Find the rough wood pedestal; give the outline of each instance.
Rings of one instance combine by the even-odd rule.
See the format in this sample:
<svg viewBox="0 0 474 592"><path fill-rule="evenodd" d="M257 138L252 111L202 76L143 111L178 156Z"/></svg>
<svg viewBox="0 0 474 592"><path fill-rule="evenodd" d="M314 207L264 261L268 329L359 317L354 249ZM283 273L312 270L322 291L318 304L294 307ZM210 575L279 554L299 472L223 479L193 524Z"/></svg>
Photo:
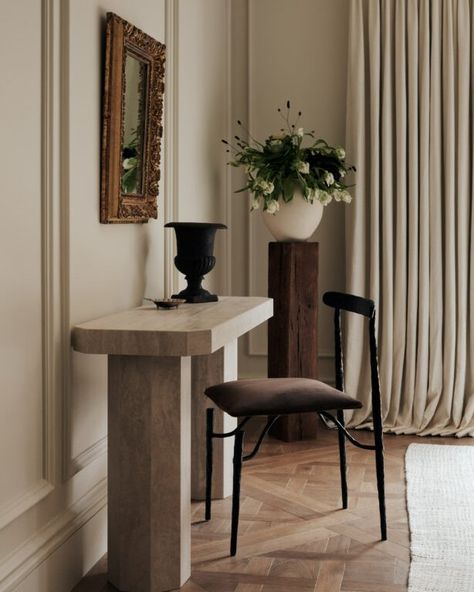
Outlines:
<svg viewBox="0 0 474 592"><path fill-rule="evenodd" d="M318 375L318 354L317 333L318 311L318 242L269 242L268 295L274 299L274 315L268 324L268 377L301 377L317 379ZM282 440L289 442L309 437L315 437L317 433L317 422L315 414L292 414L279 419L271 430L272 435Z"/></svg>
<svg viewBox="0 0 474 592"><path fill-rule="evenodd" d="M175 310L158 310L152 305L105 317L76 326L73 330L72 344L75 350L83 353L108 355L108 550L109 580L117 589L129 592L159 592L180 588L191 574L190 533L191 524L190 507L191 494L198 499L204 498L205 408L210 405L202 390L209 385L237 378L237 338L272 316L272 300L265 298L222 297L218 303L186 304ZM230 441L215 441L214 492L217 498L231 494L232 450ZM218 412L219 429L231 430L235 425L235 419Z"/></svg>

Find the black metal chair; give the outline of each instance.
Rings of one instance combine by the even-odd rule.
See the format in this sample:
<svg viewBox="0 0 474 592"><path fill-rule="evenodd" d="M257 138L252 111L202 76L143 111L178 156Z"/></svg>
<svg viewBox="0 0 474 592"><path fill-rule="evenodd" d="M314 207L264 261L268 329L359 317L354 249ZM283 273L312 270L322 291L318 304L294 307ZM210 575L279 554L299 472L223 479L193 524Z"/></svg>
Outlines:
<svg viewBox="0 0 474 592"><path fill-rule="evenodd" d="M240 504L240 485L242 464L256 455L265 436L275 421L282 415L312 411L319 414L324 423L332 422L338 429L342 502L343 509L348 508L345 438L359 448L375 451L375 456L380 519L381 539L387 540L384 482L383 430L376 339L376 314L374 301L353 295L327 291L323 297L324 304L334 308L336 389L316 380L300 378L278 378L237 380L209 387L204 392L220 409L234 417L242 418L234 430L226 433L215 433L213 427L213 408L207 409L207 420L206 445L207 451L205 520L211 519L213 439L234 436L232 519L230 552L232 556L236 555ZM362 407L360 402L344 393L344 378L341 321L341 311L356 313L368 318L371 373L373 426L374 430L374 445L359 443L347 430L344 423L344 409L353 409ZM252 451L243 456L244 427L253 416L270 416ZM328 410L336 410L336 416L331 415Z"/></svg>

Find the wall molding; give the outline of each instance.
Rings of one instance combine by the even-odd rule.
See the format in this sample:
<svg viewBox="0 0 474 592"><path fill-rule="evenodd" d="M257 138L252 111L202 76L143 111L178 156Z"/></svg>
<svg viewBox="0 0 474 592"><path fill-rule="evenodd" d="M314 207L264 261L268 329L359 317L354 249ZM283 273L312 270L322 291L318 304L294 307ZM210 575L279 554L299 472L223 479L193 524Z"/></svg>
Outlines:
<svg viewBox="0 0 474 592"><path fill-rule="evenodd" d="M254 136L253 90L253 86L252 82L253 62L252 42L253 36L253 21L252 16L251 1L247 0L247 29L248 33L247 42L247 83L248 93L247 102L248 124L249 135ZM249 211L247 215L248 225L248 240L247 263L248 275L247 279L248 283L249 295L253 296L257 295L257 290L255 284L255 259L252 255L256 249L254 241L255 221L256 219L255 214ZM248 333L247 342L247 352L249 356L256 357L267 357L267 350L258 337L266 329L266 324ZM265 297L266 294L259 294Z"/></svg>
<svg viewBox="0 0 474 592"><path fill-rule="evenodd" d="M232 168L227 165L227 153L223 151L224 156L225 176L224 203L224 219L228 229L225 234L225 265L224 286L225 294L232 295L232 271L233 267L232 254ZM225 93L225 102L227 112L225 138L233 138L233 112L232 89L233 76L232 57L232 0L226 0L226 10L225 14L226 20L226 70Z"/></svg>
<svg viewBox="0 0 474 592"><path fill-rule="evenodd" d="M107 434L81 452L70 461L69 472L69 478L70 478L84 469L90 464L98 459L107 453L108 436L107 438Z"/></svg>
<svg viewBox="0 0 474 592"><path fill-rule="evenodd" d="M61 468L62 480L65 481L73 475L72 465L70 436L71 430L71 361L70 338L70 272L69 268L70 256L70 213L69 209L70 189L70 153L69 71L70 31L69 33L70 9L69 0L62 0L60 11L60 60L59 64L60 80L59 116L60 120L60 155L59 159L61 196L60 209L60 216L61 274L60 297L61 319L61 362L62 374L61 378L63 395L62 404L62 443Z"/></svg>
<svg viewBox="0 0 474 592"><path fill-rule="evenodd" d="M55 352L56 325L54 312L55 308L55 288L54 227L54 213L56 202L54 175L54 152L55 144L54 129L55 117L54 113L55 73L55 33L54 4L53 0L42 0L42 78L41 101L42 105L41 128L42 141L41 146L41 228L42 242L41 249L42 271L42 329L43 333L42 348L43 352L42 369L43 409L43 479L53 482L56 478L55 461L56 437L56 409Z"/></svg>
<svg viewBox="0 0 474 592"><path fill-rule="evenodd" d="M54 158L56 146L55 129L55 43L56 37L55 0L41 0L41 185L40 189L41 201L41 270L42 284L41 289L42 309L41 313L42 337L42 366L41 370L42 414L42 457L41 478L19 495L0 506L0 531L52 492L57 481L57 469L56 454L58 423L57 413L58 387L56 371L56 356L57 316L55 312L57 265L54 251L55 235L55 218L57 203L57 186L55 180Z"/></svg>
<svg viewBox="0 0 474 592"><path fill-rule="evenodd" d="M247 103L248 125L249 134L253 136L254 121L252 103L253 92L252 75L253 66L252 51L252 38L253 24L251 14L251 1L247 0L247 30L248 34L247 41L247 86L248 90ZM252 212L247 213L248 227L248 249L247 253L248 285L250 295L255 295L254 276L254 261L251 255L255 250L253 234ZM259 348L256 343L255 336L255 332L252 331L248 334L247 343L248 356L267 356L267 352L265 348Z"/></svg>
<svg viewBox="0 0 474 592"><path fill-rule="evenodd" d="M0 530L1 530L43 499L45 497L54 490L54 486L48 481L44 479L41 479L23 493L12 500L0 506Z"/></svg>
<svg viewBox="0 0 474 592"><path fill-rule="evenodd" d="M84 496L63 512L56 516L41 529L33 534L28 540L4 559L0 566L0 592L13 592L19 583L23 580L57 549L62 545L77 531L81 528L107 504L107 480L104 478L87 492Z"/></svg>
<svg viewBox="0 0 474 592"><path fill-rule="evenodd" d="M165 43L167 48L166 57L164 126L165 131L164 180L164 222L176 221L178 216L179 177L177 164L178 160L178 141L179 121L178 117L179 93L179 0L165 0ZM177 271L174 265L175 247L174 233L165 229L164 236L164 296L168 297L178 291L178 278Z"/></svg>

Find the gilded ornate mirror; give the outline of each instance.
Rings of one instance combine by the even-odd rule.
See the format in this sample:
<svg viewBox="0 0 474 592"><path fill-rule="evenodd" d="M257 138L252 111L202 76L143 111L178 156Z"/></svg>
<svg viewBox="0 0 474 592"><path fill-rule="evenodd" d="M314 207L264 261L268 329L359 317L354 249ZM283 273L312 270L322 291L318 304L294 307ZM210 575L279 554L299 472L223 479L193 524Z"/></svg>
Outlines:
<svg viewBox="0 0 474 592"><path fill-rule="evenodd" d="M100 222L105 223L141 223L157 217L157 199L160 174L160 149L161 145L164 80L165 46L113 13L107 13L103 124Z"/></svg>

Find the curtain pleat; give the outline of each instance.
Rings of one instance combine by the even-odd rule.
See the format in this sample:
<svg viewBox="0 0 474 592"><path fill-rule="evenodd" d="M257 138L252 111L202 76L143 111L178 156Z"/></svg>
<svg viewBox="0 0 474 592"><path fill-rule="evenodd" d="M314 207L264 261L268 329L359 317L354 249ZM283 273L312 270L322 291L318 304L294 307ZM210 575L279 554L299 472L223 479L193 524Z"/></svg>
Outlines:
<svg viewBox="0 0 474 592"><path fill-rule="evenodd" d="M473 100L473 0L353 0L350 4L347 121L347 158L356 164L354 200L346 215L347 291L368 296L376 301L378 311L379 359L383 414L387 430L397 433L474 435L474 341L474 316L469 312L474 273L472 232L474 228L472 124ZM346 325L346 388L365 404L348 417L351 427L369 427L371 420L366 328L362 320L348 317Z"/></svg>

